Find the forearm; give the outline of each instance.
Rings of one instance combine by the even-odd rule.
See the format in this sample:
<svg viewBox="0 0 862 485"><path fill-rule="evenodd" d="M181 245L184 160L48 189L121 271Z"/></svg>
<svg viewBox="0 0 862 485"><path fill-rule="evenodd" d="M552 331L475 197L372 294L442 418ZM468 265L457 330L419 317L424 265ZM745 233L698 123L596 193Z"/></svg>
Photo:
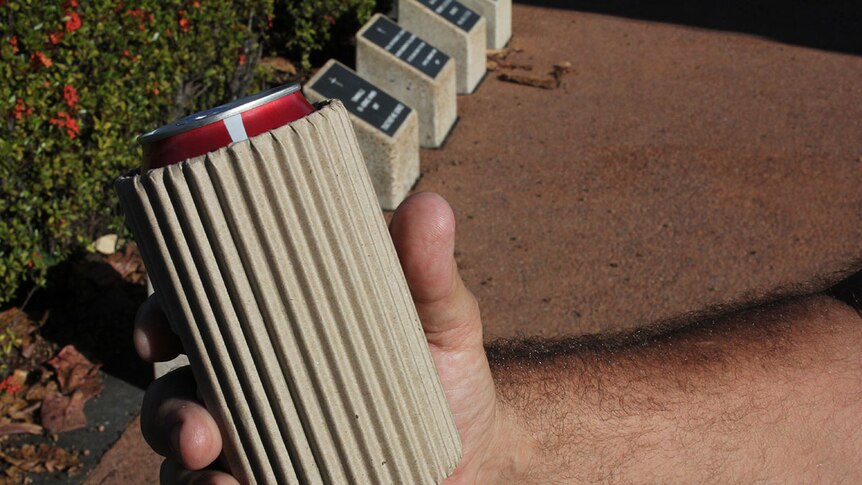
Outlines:
<svg viewBox="0 0 862 485"><path fill-rule="evenodd" d="M636 482L794 480L811 481L858 479L862 443L857 433L862 427L862 320L856 311L830 297L811 297L649 338L601 341L528 342L494 346L488 350L503 414L509 414L514 428L506 431L519 442L520 467L526 481L540 483L579 481Z"/></svg>

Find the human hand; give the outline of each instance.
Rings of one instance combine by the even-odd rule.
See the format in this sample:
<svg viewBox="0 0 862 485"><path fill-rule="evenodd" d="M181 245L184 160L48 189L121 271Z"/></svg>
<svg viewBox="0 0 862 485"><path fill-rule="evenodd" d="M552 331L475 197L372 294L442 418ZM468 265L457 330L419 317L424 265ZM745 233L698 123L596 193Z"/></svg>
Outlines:
<svg viewBox="0 0 862 485"><path fill-rule="evenodd" d="M462 440L463 458L446 484L493 483L516 476L529 453L517 446L521 442L512 416L497 400L491 373L483 345L481 318L477 302L460 277L454 257L455 219L449 206L438 194L417 194L405 201L392 217L390 231L427 338L428 344ZM233 477L212 467L221 453L222 442L216 423L196 395L194 379L188 368L182 368L154 381L147 391L142 408L141 423L144 437L156 452L166 457L161 470L161 483L196 483L233 484L237 482ZM134 335L136 349L142 358L149 361L171 360L182 350L179 340L170 330L168 323L155 298L150 298L142 306L137 316Z"/></svg>

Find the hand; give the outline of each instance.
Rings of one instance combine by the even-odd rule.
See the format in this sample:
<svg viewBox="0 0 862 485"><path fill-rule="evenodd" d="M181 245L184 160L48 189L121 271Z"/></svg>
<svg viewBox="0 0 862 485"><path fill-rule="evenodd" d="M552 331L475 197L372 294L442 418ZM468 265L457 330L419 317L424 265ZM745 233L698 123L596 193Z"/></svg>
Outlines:
<svg viewBox="0 0 862 485"><path fill-rule="evenodd" d="M427 337L429 347L462 439L463 459L446 484L496 483L504 478L511 480L528 453L514 446L524 441L517 438L513 418L497 401L492 376L483 346L481 319L477 302L460 278L454 258L455 219L450 206L437 194L417 194L405 201L395 213L390 225L390 231ZM187 368L174 371L152 383L144 399L141 421L143 435L152 448L166 458L162 466L161 479L163 483L195 483L199 480L219 484L233 484L237 481L226 473L211 468L219 456L222 444L216 423L196 396L192 373ZM138 313L134 335L136 349L142 358L149 361L171 360L182 350L179 341L170 330L166 319L154 298L149 298Z"/></svg>

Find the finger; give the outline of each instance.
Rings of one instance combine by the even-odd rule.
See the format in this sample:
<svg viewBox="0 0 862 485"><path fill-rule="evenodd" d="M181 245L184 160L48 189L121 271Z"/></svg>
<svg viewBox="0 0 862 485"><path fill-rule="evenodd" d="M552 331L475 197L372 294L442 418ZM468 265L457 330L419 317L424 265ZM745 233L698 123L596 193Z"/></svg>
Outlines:
<svg viewBox="0 0 862 485"><path fill-rule="evenodd" d="M198 470L208 466L214 462L221 452L222 442L217 425L208 411L196 398L196 386L189 367L182 367L171 372L153 382L146 392L142 406L141 423L142 434L149 445L159 454L180 463L185 469Z"/></svg>
<svg viewBox="0 0 862 485"><path fill-rule="evenodd" d="M413 196L403 202L394 215L390 224L390 231L429 344L445 350L455 350L471 348L482 344L481 322L477 301L464 284L458 272L454 257L455 219L451 208L443 198L434 193L422 193Z"/></svg>
<svg viewBox="0 0 862 485"><path fill-rule="evenodd" d="M153 362L167 361L173 359L182 352L182 346L178 337L171 329L167 319L156 298L153 294L142 304L137 313L133 335L134 345L140 357L146 361Z"/></svg>
<svg viewBox="0 0 862 485"><path fill-rule="evenodd" d="M160 483L167 485L205 485L239 485L239 483L235 478L228 474L220 471L212 470L192 471L184 469L179 463L168 459L163 461L160 471Z"/></svg>

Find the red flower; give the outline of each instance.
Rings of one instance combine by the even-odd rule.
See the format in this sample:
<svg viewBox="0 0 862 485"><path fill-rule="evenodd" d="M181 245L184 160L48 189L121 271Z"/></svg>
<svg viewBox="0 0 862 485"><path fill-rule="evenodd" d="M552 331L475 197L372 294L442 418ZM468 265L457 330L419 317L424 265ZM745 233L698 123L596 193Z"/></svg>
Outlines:
<svg viewBox="0 0 862 485"><path fill-rule="evenodd" d="M57 45L62 39L64 35L62 32L58 32L54 33L49 33L49 40L53 45Z"/></svg>
<svg viewBox="0 0 862 485"><path fill-rule="evenodd" d="M13 109L14 116L16 120L21 120L26 112L26 108L22 100L24 99L18 98L15 105Z"/></svg>
<svg viewBox="0 0 862 485"><path fill-rule="evenodd" d="M63 5L64 9L68 10L73 8L77 8L79 5L77 0L67 0Z"/></svg>
<svg viewBox="0 0 862 485"><path fill-rule="evenodd" d="M13 35L8 40L9 44L13 47L13 53L18 53L19 49L18 48L18 41L17 36Z"/></svg>
<svg viewBox="0 0 862 485"><path fill-rule="evenodd" d="M66 21L65 26L67 32L71 33L80 28L82 23L80 16L76 12L72 12L68 14L69 19Z"/></svg>
<svg viewBox="0 0 862 485"><path fill-rule="evenodd" d="M3 380L0 384L0 391L2 391L10 394L14 394L18 392L22 387L13 381L14 376L10 375ZM2 5L2 0L0 0L0 5ZM31 268L31 264L27 266Z"/></svg>
<svg viewBox="0 0 862 485"><path fill-rule="evenodd" d="M193 7L195 8L199 8L200 6L200 2L198 1L194 1L192 4Z"/></svg>
<svg viewBox="0 0 862 485"><path fill-rule="evenodd" d="M246 61L246 57L245 54L240 54L238 60L238 62L240 66L244 65Z"/></svg>
<svg viewBox="0 0 862 485"><path fill-rule="evenodd" d="M70 85L66 85L63 91L65 100L69 107L75 109L77 103L79 99L78 93L74 87Z"/></svg>
<svg viewBox="0 0 862 485"><path fill-rule="evenodd" d="M190 23L189 19L185 15L185 10L178 10L178 24L182 32L186 33L189 32L190 27Z"/></svg>
<svg viewBox="0 0 862 485"><path fill-rule="evenodd" d="M65 129L67 135L70 139L74 139L79 134L80 130L79 126L76 120L69 116L65 111L57 112L57 117L49 119L49 123L52 125L58 126Z"/></svg>
<svg viewBox="0 0 862 485"><path fill-rule="evenodd" d="M40 67L49 68L52 66L53 62L51 59L39 51L35 51L31 57L31 62L36 68Z"/></svg>
<svg viewBox="0 0 862 485"><path fill-rule="evenodd" d="M273 17L272 15L268 15L266 16L267 26L270 28L272 28L273 24Z"/></svg>

